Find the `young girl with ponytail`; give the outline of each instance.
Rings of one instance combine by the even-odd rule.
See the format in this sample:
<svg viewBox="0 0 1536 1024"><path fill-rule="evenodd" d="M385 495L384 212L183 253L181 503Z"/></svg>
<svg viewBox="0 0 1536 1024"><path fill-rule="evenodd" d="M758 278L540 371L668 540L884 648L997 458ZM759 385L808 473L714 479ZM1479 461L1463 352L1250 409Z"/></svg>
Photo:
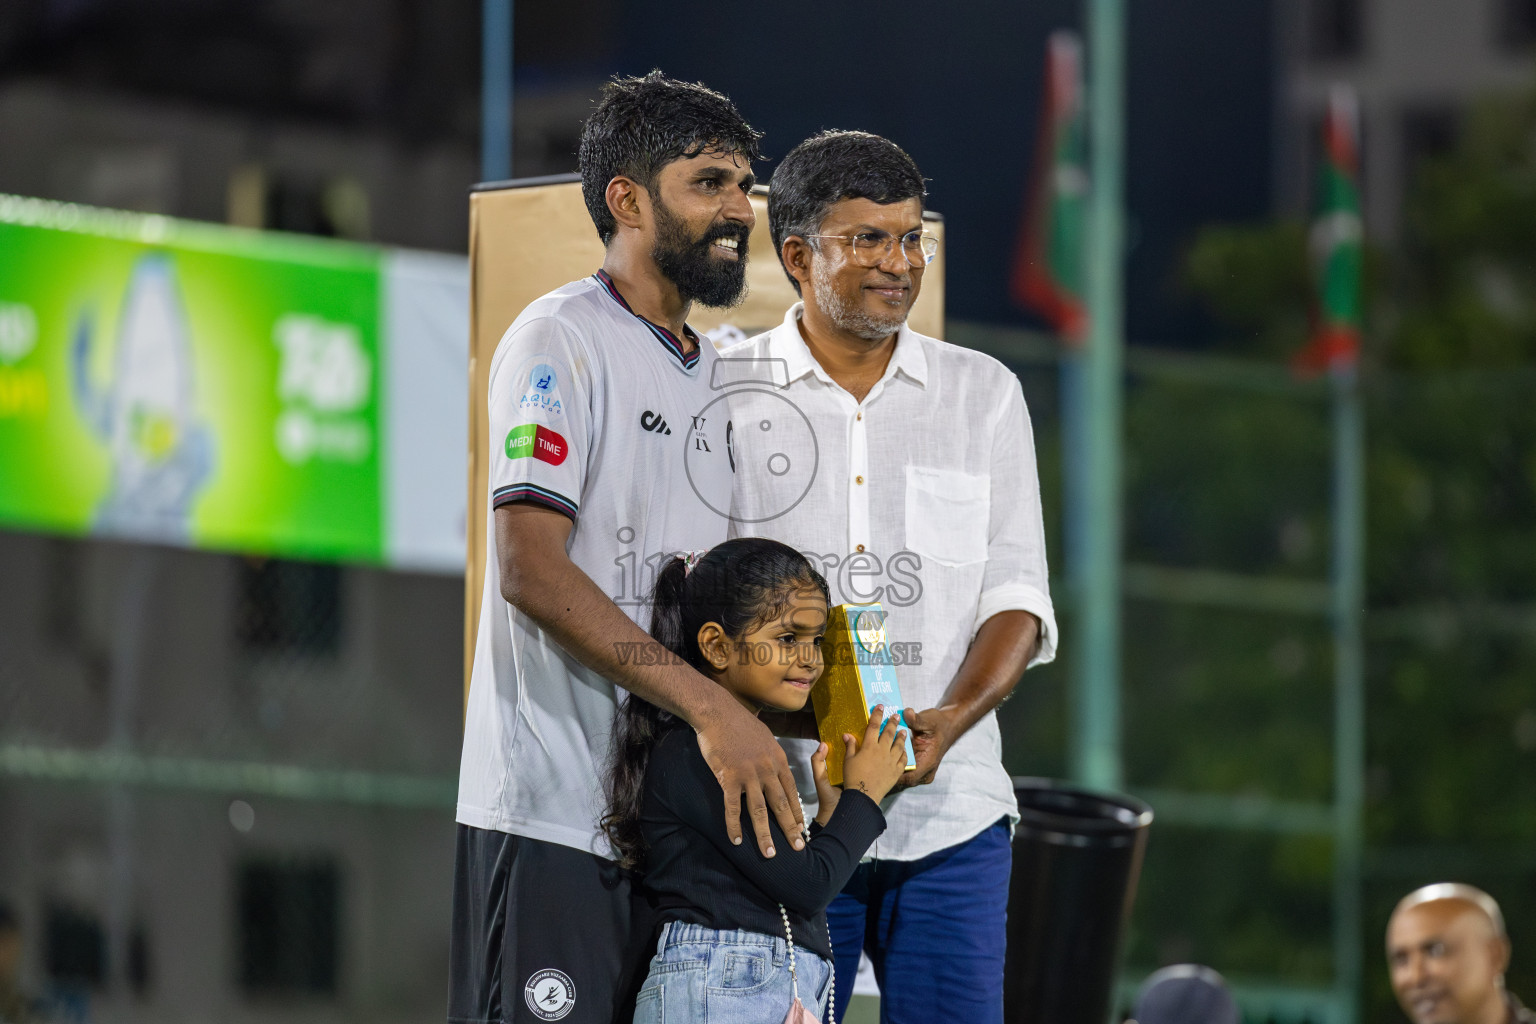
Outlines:
<svg viewBox="0 0 1536 1024"><path fill-rule="evenodd" d="M824 743L812 759L819 809L805 848L796 852L770 818L776 854L766 859L754 844L729 842L720 790L687 723L632 695L620 708L615 725L604 829L621 862L644 872L646 887L657 899L661 928L657 951L636 1002L635 1023L776 1024L786 1021L819 1020L832 1003L832 959L825 910L886 824L878 804L903 773L905 733L877 707L860 742L846 734L845 781L841 791L827 783ZM667 649L724 687L753 711L801 711L823 666L820 647L828 613L828 584L803 556L784 544L761 537L723 542L703 555L672 559L657 576L651 633Z"/></svg>

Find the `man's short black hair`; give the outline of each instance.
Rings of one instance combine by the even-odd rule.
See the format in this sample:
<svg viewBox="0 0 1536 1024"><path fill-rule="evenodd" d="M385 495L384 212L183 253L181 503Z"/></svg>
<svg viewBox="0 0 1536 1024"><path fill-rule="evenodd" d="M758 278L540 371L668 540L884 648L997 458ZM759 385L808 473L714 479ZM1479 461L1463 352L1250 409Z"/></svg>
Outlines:
<svg viewBox="0 0 1536 1024"><path fill-rule="evenodd" d="M865 132L828 130L805 140L788 153L772 174L768 202L768 216L773 245L782 265L782 247L786 237L815 235L833 204L847 199L867 199L883 205L926 196L924 180L914 160L891 140ZM785 269L798 295L801 286Z"/></svg>
<svg viewBox="0 0 1536 1024"><path fill-rule="evenodd" d="M606 201L606 189L613 177L625 176L644 186L654 196L658 172L668 163L710 150L743 155L751 162L760 158L759 134L744 120L730 99L698 83L684 83L666 77L657 69L642 77L616 78L605 86L603 95L583 129L578 152L584 200L603 243L607 246L617 228Z"/></svg>

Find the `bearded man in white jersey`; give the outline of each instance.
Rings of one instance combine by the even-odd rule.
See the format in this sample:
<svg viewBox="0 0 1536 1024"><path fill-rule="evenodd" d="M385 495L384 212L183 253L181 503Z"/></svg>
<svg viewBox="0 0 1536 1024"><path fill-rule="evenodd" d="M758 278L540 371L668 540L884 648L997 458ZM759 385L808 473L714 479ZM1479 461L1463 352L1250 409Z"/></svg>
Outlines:
<svg viewBox="0 0 1536 1024"><path fill-rule="evenodd" d="M787 762L769 731L721 688L660 649L637 623L646 623L647 567L676 552L705 549L725 538L731 481L727 417L710 384L716 353L685 322L692 303L729 307L743 292L747 240L756 218L748 201L759 137L723 95L653 74L612 82L584 128L580 149L584 199L606 250L602 268L533 302L510 326L491 363L489 392L491 459L487 573L468 702L460 781L448 1020L456 1024L564 1020L602 1024L625 1019L645 969L652 926L645 902L615 862L597 824L603 803L600 784L614 710L626 689L687 720L719 781L733 840L755 842L771 857L770 810L787 836L801 835L801 816Z"/></svg>

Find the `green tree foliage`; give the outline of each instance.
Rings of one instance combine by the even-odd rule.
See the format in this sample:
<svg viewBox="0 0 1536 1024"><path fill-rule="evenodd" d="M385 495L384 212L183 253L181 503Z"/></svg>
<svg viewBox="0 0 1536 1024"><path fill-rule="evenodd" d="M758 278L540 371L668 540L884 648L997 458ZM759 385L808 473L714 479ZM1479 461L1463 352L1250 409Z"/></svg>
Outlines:
<svg viewBox="0 0 1536 1024"><path fill-rule="evenodd" d="M1230 353L1283 361L1305 341L1310 324L1308 312L1312 285L1307 256L1307 226L1295 220L1255 225L1214 225L1200 233L1185 260L1184 279L1228 333Z"/></svg>
<svg viewBox="0 0 1536 1024"><path fill-rule="evenodd" d="M1397 313L1383 357L1387 365L1408 370L1440 371L1508 367L1536 362L1536 152L1536 93L1488 100L1473 110L1459 145L1447 156L1427 162L1416 177L1405 214L1407 232L1393 298Z"/></svg>
<svg viewBox="0 0 1536 1024"><path fill-rule="evenodd" d="M1516 951L1509 986L1536 1002L1536 400L1536 93L1486 101L1471 114L1455 150L1420 167L1406 201L1403 236L1390 251L1368 249L1363 379L1368 409L1368 744L1367 1021L1398 1021L1380 952L1381 931L1394 899L1419 884L1455 878L1483 885L1504 902ZM1326 533L1326 498L1297 466L1298 457L1318 457L1319 410L1284 412L1255 401L1238 417L1149 386L1129 398L1128 545L1154 558L1200 548L1227 563L1285 572L1264 537L1289 521ZM1193 244L1185 279L1230 334L1229 354L1280 362L1308 338L1307 230L1298 222L1211 227ZM1276 747L1250 719L1273 713L1262 694L1278 660L1264 624L1228 624L1224 641L1185 632L1187 642L1205 647L1162 669L1131 728L1172 728L1155 710L1160 703L1191 710L1177 698L1216 666L1255 700L1205 701L1199 716L1185 719L1181 741L1195 748L1230 749L1233 735L1254 736L1252 751L1277 778L1315 780L1302 786L1246 780L1248 788L1315 790L1328 773L1327 716L1316 722L1311 741ZM1254 930L1208 913L1195 924L1195 948L1249 950L1243 969L1256 960ZM1271 921L1274 964L1296 963L1295 943L1316 943L1317 926L1267 912L1257 900L1253 914ZM1298 880L1256 852L1232 870L1255 885L1286 893ZM1170 784L1203 774L1165 754L1143 760ZM1305 704L1332 669L1324 659L1293 692ZM1314 885L1327 886L1326 860L1312 859ZM1255 500L1266 480L1281 485L1267 502ZM1226 769L1227 782L1243 785L1242 772Z"/></svg>

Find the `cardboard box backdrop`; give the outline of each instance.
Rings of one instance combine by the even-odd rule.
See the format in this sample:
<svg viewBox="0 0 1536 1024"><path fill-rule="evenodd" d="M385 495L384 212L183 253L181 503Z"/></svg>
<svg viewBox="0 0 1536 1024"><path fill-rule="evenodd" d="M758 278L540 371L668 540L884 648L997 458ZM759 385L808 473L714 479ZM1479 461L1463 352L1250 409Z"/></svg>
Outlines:
<svg viewBox="0 0 1536 1024"><path fill-rule="evenodd" d="M528 303L563 284L589 275L601 266L605 252L583 202L579 180L574 175L482 186L471 194L470 244L471 310L469 460L464 683L467 691L472 664L485 569L486 550L488 427L487 393L489 366L496 347L507 328ZM759 186L751 197L758 219L749 243L748 296L738 308L724 311L695 307L688 321L699 331L716 332L729 324L749 336L781 323L786 309L799 299L779 265L770 237L766 207L767 189ZM921 292L909 319L914 329L931 336L943 337L944 262L942 246L939 257L926 271ZM943 238L943 218L931 213L925 216L927 230Z"/></svg>

